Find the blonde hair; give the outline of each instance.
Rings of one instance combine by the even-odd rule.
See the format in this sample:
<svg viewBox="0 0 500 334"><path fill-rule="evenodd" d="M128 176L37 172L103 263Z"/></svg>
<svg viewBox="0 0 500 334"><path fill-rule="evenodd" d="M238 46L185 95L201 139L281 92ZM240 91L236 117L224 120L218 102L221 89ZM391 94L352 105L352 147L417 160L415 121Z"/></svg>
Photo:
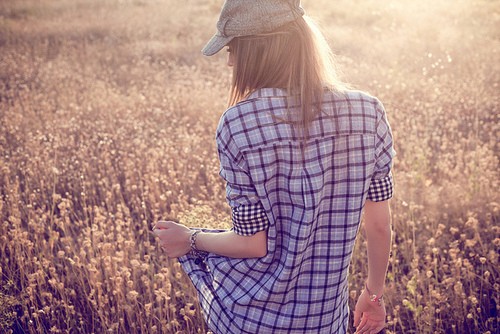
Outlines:
<svg viewBox="0 0 500 334"><path fill-rule="evenodd" d="M298 107L300 111L299 117L294 121L289 117L288 121L297 124L304 130L304 139L306 139L309 125L319 112L325 88L337 91L343 91L343 86L337 78L332 53L324 37L310 18L302 17L270 33L240 37L235 38L230 42L229 46L234 56L233 75L229 99L229 107L243 100L254 91L261 88L281 88L286 90L289 98L288 107L290 112L290 106Z"/></svg>

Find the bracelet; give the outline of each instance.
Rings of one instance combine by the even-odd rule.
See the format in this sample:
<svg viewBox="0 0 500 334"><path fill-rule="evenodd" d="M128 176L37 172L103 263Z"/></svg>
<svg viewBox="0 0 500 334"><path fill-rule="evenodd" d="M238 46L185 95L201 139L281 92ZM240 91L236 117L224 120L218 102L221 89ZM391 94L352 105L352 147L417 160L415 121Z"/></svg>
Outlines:
<svg viewBox="0 0 500 334"><path fill-rule="evenodd" d="M195 253L199 252L196 246L196 242L197 236L201 231L202 230L195 230L191 232L190 239L190 245L191 251Z"/></svg>
<svg viewBox="0 0 500 334"><path fill-rule="evenodd" d="M189 253L195 257L194 262L202 268L202 270L206 271L207 267L204 261L204 260L208 254L207 252L198 250L196 246L196 242L197 236L203 230L192 230L190 237L190 244L191 252Z"/></svg>
<svg viewBox="0 0 500 334"><path fill-rule="evenodd" d="M378 296L370 291L366 283L365 284L365 288L369 295L369 298L371 302L377 302L380 307L382 304L383 298L383 294L379 296Z"/></svg>

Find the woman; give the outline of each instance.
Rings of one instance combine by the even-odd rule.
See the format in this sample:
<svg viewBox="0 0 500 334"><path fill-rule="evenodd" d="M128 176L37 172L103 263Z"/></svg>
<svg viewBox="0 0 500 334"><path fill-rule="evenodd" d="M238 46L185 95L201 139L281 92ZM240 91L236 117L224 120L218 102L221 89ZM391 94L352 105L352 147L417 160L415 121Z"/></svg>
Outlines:
<svg viewBox="0 0 500 334"><path fill-rule="evenodd" d="M377 99L362 92L347 90L335 81L329 49L323 37L305 16L299 0L225 0L217 26L218 32L204 48L204 55L212 55L227 46L229 66L233 67L233 79L230 94L230 107L221 117L216 136L222 176L227 184L227 198L232 210L233 229L224 232L195 230L173 222L158 222L154 230L169 257L180 257L180 262L199 292L200 302L209 328L216 333L346 333L348 329L348 269L363 210L367 242L368 274L365 288L359 297L354 314L355 333L376 333L383 329L385 322L385 306L382 298L390 248L391 231L388 199L392 197L391 165L394 154L391 131L382 105Z"/></svg>

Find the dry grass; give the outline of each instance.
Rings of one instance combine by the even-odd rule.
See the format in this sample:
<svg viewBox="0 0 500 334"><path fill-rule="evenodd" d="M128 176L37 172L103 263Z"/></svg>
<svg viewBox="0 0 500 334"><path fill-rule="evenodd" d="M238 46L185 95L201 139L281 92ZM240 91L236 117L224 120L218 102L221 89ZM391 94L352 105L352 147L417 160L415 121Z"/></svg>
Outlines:
<svg viewBox="0 0 500 334"><path fill-rule="evenodd" d="M213 137L219 115L224 111L229 75L222 56L204 60L198 52L212 32L221 1L126 0L82 0L20 1L0 1L0 331L8 333L200 333L206 331L191 286L177 263L162 256L149 229L158 218L177 217L191 226L228 227L228 211L218 170ZM499 33L499 1L475 0L407 1L317 1L303 1L310 15L319 19L337 53L347 81L382 98L393 127L398 154L395 166L397 193L393 201L394 241L386 296L389 320L388 333L498 333L499 287L498 253L500 248L498 179ZM362 236L351 267L352 303L363 283L366 267Z"/></svg>

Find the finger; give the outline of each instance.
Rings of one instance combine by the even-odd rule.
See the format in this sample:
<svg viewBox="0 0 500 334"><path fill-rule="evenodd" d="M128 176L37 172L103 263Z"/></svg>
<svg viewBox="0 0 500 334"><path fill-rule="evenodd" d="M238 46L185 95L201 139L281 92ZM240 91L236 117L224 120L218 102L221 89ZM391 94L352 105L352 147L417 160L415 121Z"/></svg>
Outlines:
<svg viewBox="0 0 500 334"><path fill-rule="evenodd" d="M172 222L170 221L158 221L155 226L154 229L167 229L171 227L172 226Z"/></svg>
<svg viewBox="0 0 500 334"><path fill-rule="evenodd" d="M355 333L365 334L376 333L372 331L372 327L370 325L366 325L358 330L360 331Z"/></svg>
<svg viewBox="0 0 500 334"><path fill-rule="evenodd" d="M355 310L354 313L354 327L358 327L360 320L361 316L361 312L359 312Z"/></svg>
<svg viewBox="0 0 500 334"><path fill-rule="evenodd" d="M359 322L361 319L361 312L358 311L357 308L354 308L354 327L358 327Z"/></svg>
<svg viewBox="0 0 500 334"><path fill-rule="evenodd" d="M370 333L370 332L368 328L361 328L363 329L359 329L354 333L357 334L365 334Z"/></svg>
<svg viewBox="0 0 500 334"><path fill-rule="evenodd" d="M165 236L168 235L168 229L164 228L156 228L151 232L153 233L157 236L160 237L160 238Z"/></svg>
<svg viewBox="0 0 500 334"><path fill-rule="evenodd" d="M358 333L365 333L368 327L367 325L368 319L369 318L364 315L361 318L361 320L358 326L356 326L357 331L355 332Z"/></svg>
<svg viewBox="0 0 500 334"><path fill-rule="evenodd" d="M378 322L372 321L368 321L366 327L365 325L365 329L366 333L375 334L379 333L385 326L385 324L383 325L378 324Z"/></svg>
<svg viewBox="0 0 500 334"><path fill-rule="evenodd" d="M385 323L376 327L375 328L374 333L378 333L382 331L385 327Z"/></svg>

